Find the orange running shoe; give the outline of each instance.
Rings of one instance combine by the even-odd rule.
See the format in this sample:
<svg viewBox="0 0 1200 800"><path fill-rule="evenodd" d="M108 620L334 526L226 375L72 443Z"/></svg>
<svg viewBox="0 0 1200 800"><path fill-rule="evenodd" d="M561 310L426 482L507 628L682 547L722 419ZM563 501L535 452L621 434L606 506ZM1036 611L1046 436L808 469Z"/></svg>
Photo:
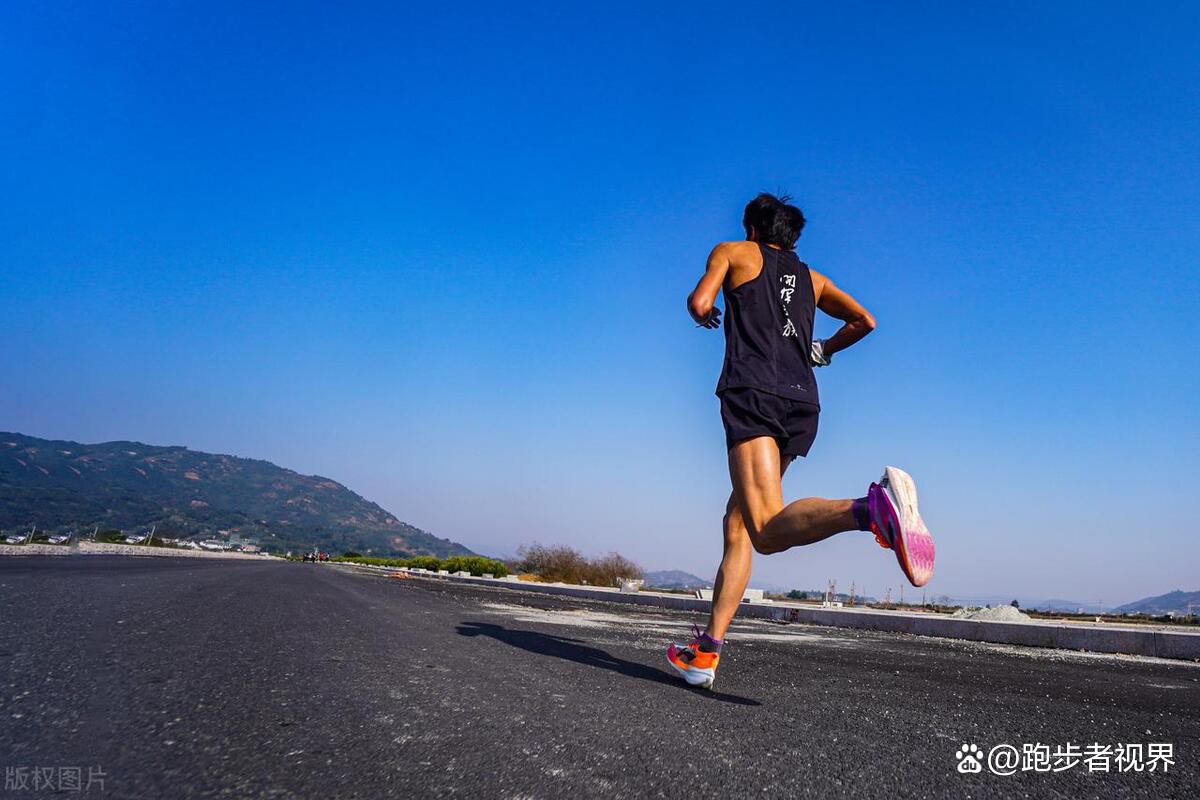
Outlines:
<svg viewBox="0 0 1200 800"><path fill-rule="evenodd" d="M715 674L720 658L719 652L705 652L700 650L699 641L702 633L697 625L693 625L693 641L685 647L672 642L667 651L667 659L669 663L689 685L711 689L715 680Z"/></svg>

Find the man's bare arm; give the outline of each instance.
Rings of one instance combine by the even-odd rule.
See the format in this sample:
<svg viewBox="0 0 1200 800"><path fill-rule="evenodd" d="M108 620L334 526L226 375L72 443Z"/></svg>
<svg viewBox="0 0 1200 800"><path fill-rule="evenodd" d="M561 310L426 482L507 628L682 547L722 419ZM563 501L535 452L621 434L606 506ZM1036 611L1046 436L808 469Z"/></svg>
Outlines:
<svg viewBox="0 0 1200 800"><path fill-rule="evenodd" d="M696 323L707 328L718 328L720 324L720 311L714 304L730 267L729 250L728 243L720 243L712 251L708 259L705 272L696 287L686 300L689 314Z"/></svg>
<svg viewBox="0 0 1200 800"><path fill-rule="evenodd" d="M817 301L817 307L826 314L843 321L842 327L832 336L824 341L823 352L826 358L839 351L846 349L868 335L877 326L874 317L850 295L840 289L824 275L810 270L814 280L814 291Z"/></svg>

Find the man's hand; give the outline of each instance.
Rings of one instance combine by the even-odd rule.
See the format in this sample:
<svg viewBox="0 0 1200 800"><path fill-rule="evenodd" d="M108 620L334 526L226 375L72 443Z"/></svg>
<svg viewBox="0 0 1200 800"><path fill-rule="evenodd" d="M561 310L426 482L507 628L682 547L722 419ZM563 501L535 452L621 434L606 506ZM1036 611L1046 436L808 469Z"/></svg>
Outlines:
<svg viewBox="0 0 1200 800"><path fill-rule="evenodd" d="M702 327L710 329L716 329L720 327L720 322L721 312L720 308L713 306L708 315L704 318L699 318L693 317L697 323L697 327Z"/></svg>
<svg viewBox="0 0 1200 800"><path fill-rule="evenodd" d="M826 354L825 347L827 340L823 339L813 339L810 355L811 362L814 366L821 367L827 366L831 364L832 353Z"/></svg>

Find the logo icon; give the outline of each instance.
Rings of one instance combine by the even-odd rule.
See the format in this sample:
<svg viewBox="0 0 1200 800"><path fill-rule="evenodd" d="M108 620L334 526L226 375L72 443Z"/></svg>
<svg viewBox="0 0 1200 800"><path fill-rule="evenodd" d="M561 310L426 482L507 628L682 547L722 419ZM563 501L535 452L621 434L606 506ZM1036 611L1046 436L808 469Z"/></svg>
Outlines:
<svg viewBox="0 0 1200 800"><path fill-rule="evenodd" d="M981 763L982 753L976 744L964 744L956 751L955 756L958 761L957 768L958 772L964 774L975 774L982 772L982 765Z"/></svg>

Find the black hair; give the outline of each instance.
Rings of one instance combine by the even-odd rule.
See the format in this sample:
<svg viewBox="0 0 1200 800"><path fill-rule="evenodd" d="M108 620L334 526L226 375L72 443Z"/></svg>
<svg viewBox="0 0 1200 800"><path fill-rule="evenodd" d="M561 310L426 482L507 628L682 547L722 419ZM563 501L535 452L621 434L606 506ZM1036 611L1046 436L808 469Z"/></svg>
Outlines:
<svg viewBox="0 0 1200 800"><path fill-rule="evenodd" d="M802 231L806 221L802 211L794 205L788 204L791 199L788 195L777 196L767 193L760 193L745 206L743 222L748 237L752 229L757 233L757 240L765 244L773 244L788 250L793 249Z"/></svg>

